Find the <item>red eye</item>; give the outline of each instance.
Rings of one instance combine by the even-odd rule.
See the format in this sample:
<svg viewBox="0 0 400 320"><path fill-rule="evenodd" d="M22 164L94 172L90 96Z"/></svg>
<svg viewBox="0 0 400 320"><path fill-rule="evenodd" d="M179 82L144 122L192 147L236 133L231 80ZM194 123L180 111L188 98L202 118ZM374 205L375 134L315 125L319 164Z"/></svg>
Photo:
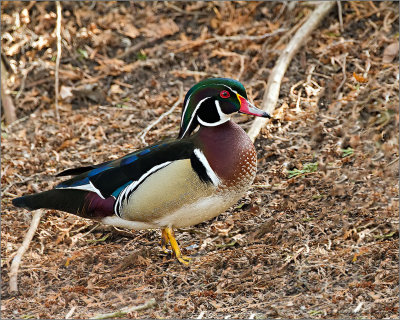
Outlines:
<svg viewBox="0 0 400 320"><path fill-rule="evenodd" d="M229 92L225 90L224 90L220 92L220 97L223 98L229 98L230 96Z"/></svg>

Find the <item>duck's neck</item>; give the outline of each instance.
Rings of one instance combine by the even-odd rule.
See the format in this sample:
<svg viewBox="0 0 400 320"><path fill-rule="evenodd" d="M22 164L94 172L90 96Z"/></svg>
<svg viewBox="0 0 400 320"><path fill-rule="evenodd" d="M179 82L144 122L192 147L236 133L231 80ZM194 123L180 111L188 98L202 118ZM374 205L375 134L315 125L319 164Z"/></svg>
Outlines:
<svg viewBox="0 0 400 320"><path fill-rule="evenodd" d="M212 127L201 126L194 138L196 142L202 150L212 168L219 177L225 180L230 180L235 179L236 171L243 161L246 157L247 154L254 152L254 148L253 144L248 136L241 127L231 121L228 121L220 125Z"/></svg>

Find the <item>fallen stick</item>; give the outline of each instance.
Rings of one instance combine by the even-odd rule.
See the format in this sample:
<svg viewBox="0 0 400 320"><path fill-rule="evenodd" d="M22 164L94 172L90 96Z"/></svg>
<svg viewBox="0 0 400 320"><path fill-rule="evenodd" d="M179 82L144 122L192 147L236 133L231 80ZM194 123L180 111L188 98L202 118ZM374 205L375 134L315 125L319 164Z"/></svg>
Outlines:
<svg viewBox="0 0 400 320"><path fill-rule="evenodd" d="M274 36L287 30L285 28L281 28L272 32L261 35L252 36L248 35L225 36L214 36L213 38L205 39L204 42L207 43L218 41L240 41L247 40L252 41L261 40L270 37Z"/></svg>
<svg viewBox="0 0 400 320"><path fill-rule="evenodd" d="M145 47L149 45L151 45L158 40L156 37L155 39L151 39L143 41L129 48L124 52L118 56L117 55L117 59L122 59L126 57L130 54L135 53Z"/></svg>
<svg viewBox="0 0 400 320"><path fill-rule="evenodd" d="M57 48L56 64L55 69L55 110L57 121L59 122L60 120L58 104L59 100L59 67L61 56L61 19L62 15L61 10L61 6L60 1L56 1L57 15L56 26Z"/></svg>
<svg viewBox="0 0 400 320"><path fill-rule="evenodd" d="M1 100L4 113L5 117L5 121L7 125L11 124L12 123L17 119L16 117L16 113L14 104L9 92L7 84L7 78L8 76L4 61L3 60L3 54L1 57Z"/></svg>
<svg viewBox="0 0 400 320"><path fill-rule="evenodd" d="M10 294L18 294L18 287L17 280L19 267L23 256L26 251L29 247L31 241L35 233L38 226L43 213L43 210L38 210L33 213L31 224L21 246L18 250L17 253L13 259L10 270L9 277L10 277L9 284Z"/></svg>
<svg viewBox="0 0 400 320"><path fill-rule="evenodd" d="M65 319L72 319L72 316L75 311L77 307L75 306L73 306L67 314L66 313Z"/></svg>
<svg viewBox="0 0 400 320"><path fill-rule="evenodd" d="M228 41L252 41L261 40L266 38L271 37L283 32L287 30L282 28L274 31L270 33L262 34L264 35L252 36L247 35L225 36L215 36L211 38L205 39L198 39L190 42L186 41L185 42L182 46L174 50L175 53L182 52L186 51L193 48L194 47L202 45L205 43L209 43L219 41L219 42Z"/></svg>
<svg viewBox="0 0 400 320"><path fill-rule="evenodd" d="M305 44L306 40L319 23L328 13L333 7L335 3L334 1L327 1L319 4L316 8L309 16L307 20L298 30L286 47L278 59L268 79L267 87L263 97L262 109L270 114L272 114L279 96L280 87L282 79L292 59L301 46ZM254 142L261 129L268 119L259 117L254 120L254 121L248 132L250 139Z"/></svg>
<svg viewBox="0 0 400 320"><path fill-rule="evenodd" d="M137 311L145 310L154 307L156 304L156 300L153 298L141 305L128 307L122 309L112 313L100 314L93 317L89 319L106 319L124 316L132 312Z"/></svg>

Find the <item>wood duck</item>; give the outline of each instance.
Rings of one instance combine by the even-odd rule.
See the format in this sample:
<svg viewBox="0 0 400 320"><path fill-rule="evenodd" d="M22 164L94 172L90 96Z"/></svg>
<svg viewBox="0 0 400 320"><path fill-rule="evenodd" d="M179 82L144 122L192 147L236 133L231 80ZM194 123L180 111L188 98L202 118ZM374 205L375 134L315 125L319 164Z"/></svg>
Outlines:
<svg viewBox="0 0 400 320"><path fill-rule="evenodd" d="M119 159L95 165L71 169L61 172L57 176L75 176L70 179L60 183L54 189L13 199L13 205L32 210L42 208L61 210L83 217L101 221L105 224L138 230L156 228L162 228L162 247L166 252L168 244L179 261L187 265L190 258L183 256L175 239L173 229L195 225L218 215L237 202L248 189L255 178L257 161L255 148L246 133L236 124L230 120L232 114L236 112L270 118L269 114L257 108L248 101L245 89L239 81L223 78L214 78L201 81L192 87L185 97L178 139L161 142L129 154Z"/></svg>

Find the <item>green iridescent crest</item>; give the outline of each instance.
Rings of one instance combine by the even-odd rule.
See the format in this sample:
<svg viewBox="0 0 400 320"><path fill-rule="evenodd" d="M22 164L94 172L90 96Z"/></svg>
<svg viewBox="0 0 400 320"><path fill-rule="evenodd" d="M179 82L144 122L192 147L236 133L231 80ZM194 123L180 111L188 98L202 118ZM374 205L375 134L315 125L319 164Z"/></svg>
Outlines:
<svg viewBox="0 0 400 320"><path fill-rule="evenodd" d="M240 100L238 95L247 99L247 95L244 86L239 82L235 80L226 78L210 78L202 81L193 86L187 93L184 101L179 138L188 137L200 123L214 126L229 120L229 114L240 111Z"/></svg>

